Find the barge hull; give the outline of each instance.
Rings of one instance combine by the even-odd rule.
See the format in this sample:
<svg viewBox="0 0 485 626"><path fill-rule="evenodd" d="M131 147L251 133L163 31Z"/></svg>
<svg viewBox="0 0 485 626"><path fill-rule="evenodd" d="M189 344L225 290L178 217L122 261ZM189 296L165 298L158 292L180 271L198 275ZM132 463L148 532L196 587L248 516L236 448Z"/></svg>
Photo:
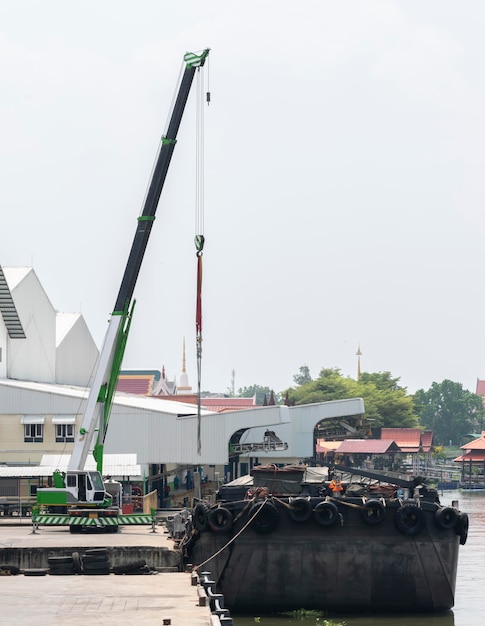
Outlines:
<svg viewBox="0 0 485 626"><path fill-rule="evenodd" d="M455 530L438 528L432 511L425 511L425 525L416 536L406 536L397 530L394 519L397 509L388 508L384 519L377 525L366 525L359 511L339 505L340 519L334 526L322 528L312 519L302 523L292 521L282 506L277 506L280 514L278 527L270 534L258 534L249 526L223 550L225 545L242 530L247 521L244 517L237 521L230 533L201 532L192 549L191 560L210 572L231 611L243 613L250 611L269 612L295 610L303 608L343 612L441 612L453 608L460 539ZM222 549L218 557L211 557Z"/></svg>

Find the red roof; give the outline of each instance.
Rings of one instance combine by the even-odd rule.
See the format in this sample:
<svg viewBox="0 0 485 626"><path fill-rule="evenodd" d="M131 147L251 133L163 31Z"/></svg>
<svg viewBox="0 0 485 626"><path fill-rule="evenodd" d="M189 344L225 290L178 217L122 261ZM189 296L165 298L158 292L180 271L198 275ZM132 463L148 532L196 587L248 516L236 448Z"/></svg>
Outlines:
<svg viewBox="0 0 485 626"><path fill-rule="evenodd" d="M433 435L432 431L424 431L424 432L417 428L381 428L381 439L390 440L394 440L402 452L429 452L432 447L432 443Z"/></svg>
<svg viewBox="0 0 485 626"><path fill-rule="evenodd" d="M341 442L341 444L336 451L339 454L343 453L348 454L383 454L391 452L400 452L399 448L393 440L373 439L362 440L356 439L349 439Z"/></svg>
<svg viewBox="0 0 485 626"><path fill-rule="evenodd" d="M485 461L485 430L480 437L460 447L465 451L462 455L454 459L454 462L470 461L475 462L481 462Z"/></svg>
<svg viewBox="0 0 485 626"><path fill-rule="evenodd" d="M485 462L485 450L469 450L462 455L452 460L455 462L465 462L469 461L476 462Z"/></svg>
<svg viewBox="0 0 485 626"><path fill-rule="evenodd" d="M201 405L204 409L215 412L234 411L252 408L255 406L255 398L236 398L232 397L228 398L210 397L205 398L201 398ZM184 403L197 405L198 401L197 394L181 394L179 395L173 395L155 396L156 398L169 400Z"/></svg>
<svg viewBox="0 0 485 626"><path fill-rule="evenodd" d="M423 452L428 452L432 449L433 445L433 431L424 431L421 436L421 444Z"/></svg>
<svg viewBox="0 0 485 626"><path fill-rule="evenodd" d="M462 446L461 445L461 449L466 450L485 450L485 430L480 437Z"/></svg>
<svg viewBox="0 0 485 626"><path fill-rule="evenodd" d="M144 375L145 374L137 375L126 375L120 374L117 384L116 390L119 392L141 395L151 395L154 378L154 374Z"/></svg>

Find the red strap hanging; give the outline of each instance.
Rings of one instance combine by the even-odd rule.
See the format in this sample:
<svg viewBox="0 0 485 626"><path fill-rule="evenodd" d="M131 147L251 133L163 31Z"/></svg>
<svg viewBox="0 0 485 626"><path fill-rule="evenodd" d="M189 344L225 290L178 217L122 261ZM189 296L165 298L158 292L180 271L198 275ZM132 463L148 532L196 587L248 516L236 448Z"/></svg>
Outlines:
<svg viewBox="0 0 485 626"><path fill-rule="evenodd" d="M201 369L202 347L202 258L205 239L203 235L196 235L195 240L197 259L197 281L196 304L196 349L197 363L198 405L197 436L197 444L198 454L201 455L201 401L200 396L201 388Z"/></svg>

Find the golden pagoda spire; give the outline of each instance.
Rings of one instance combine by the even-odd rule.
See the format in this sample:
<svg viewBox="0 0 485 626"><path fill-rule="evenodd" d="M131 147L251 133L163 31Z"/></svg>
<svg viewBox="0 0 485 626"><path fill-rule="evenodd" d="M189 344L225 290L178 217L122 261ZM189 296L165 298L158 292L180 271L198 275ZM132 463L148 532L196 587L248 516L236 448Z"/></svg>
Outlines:
<svg viewBox="0 0 485 626"><path fill-rule="evenodd" d="M181 395L189 393L192 393L192 389L189 383L188 375L186 371L186 357L185 336L183 342L183 359L182 370L177 388L177 394Z"/></svg>

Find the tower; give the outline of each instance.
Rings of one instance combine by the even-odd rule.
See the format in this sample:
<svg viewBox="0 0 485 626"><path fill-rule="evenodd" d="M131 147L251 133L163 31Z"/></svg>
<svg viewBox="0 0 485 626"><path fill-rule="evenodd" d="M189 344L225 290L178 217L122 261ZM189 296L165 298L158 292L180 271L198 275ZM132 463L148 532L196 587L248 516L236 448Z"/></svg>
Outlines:
<svg viewBox="0 0 485 626"><path fill-rule="evenodd" d="M360 342L356 354L358 358L357 373L357 381L359 381L361 376L361 363L360 358L362 355L362 353L360 347Z"/></svg>
<svg viewBox="0 0 485 626"><path fill-rule="evenodd" d="M183 353L182 372L180 376L179 383L177 387L177 395L191 394L193 388L190 386L188 376L186 370L186 358L185 337L183 343Z"/></svg>

